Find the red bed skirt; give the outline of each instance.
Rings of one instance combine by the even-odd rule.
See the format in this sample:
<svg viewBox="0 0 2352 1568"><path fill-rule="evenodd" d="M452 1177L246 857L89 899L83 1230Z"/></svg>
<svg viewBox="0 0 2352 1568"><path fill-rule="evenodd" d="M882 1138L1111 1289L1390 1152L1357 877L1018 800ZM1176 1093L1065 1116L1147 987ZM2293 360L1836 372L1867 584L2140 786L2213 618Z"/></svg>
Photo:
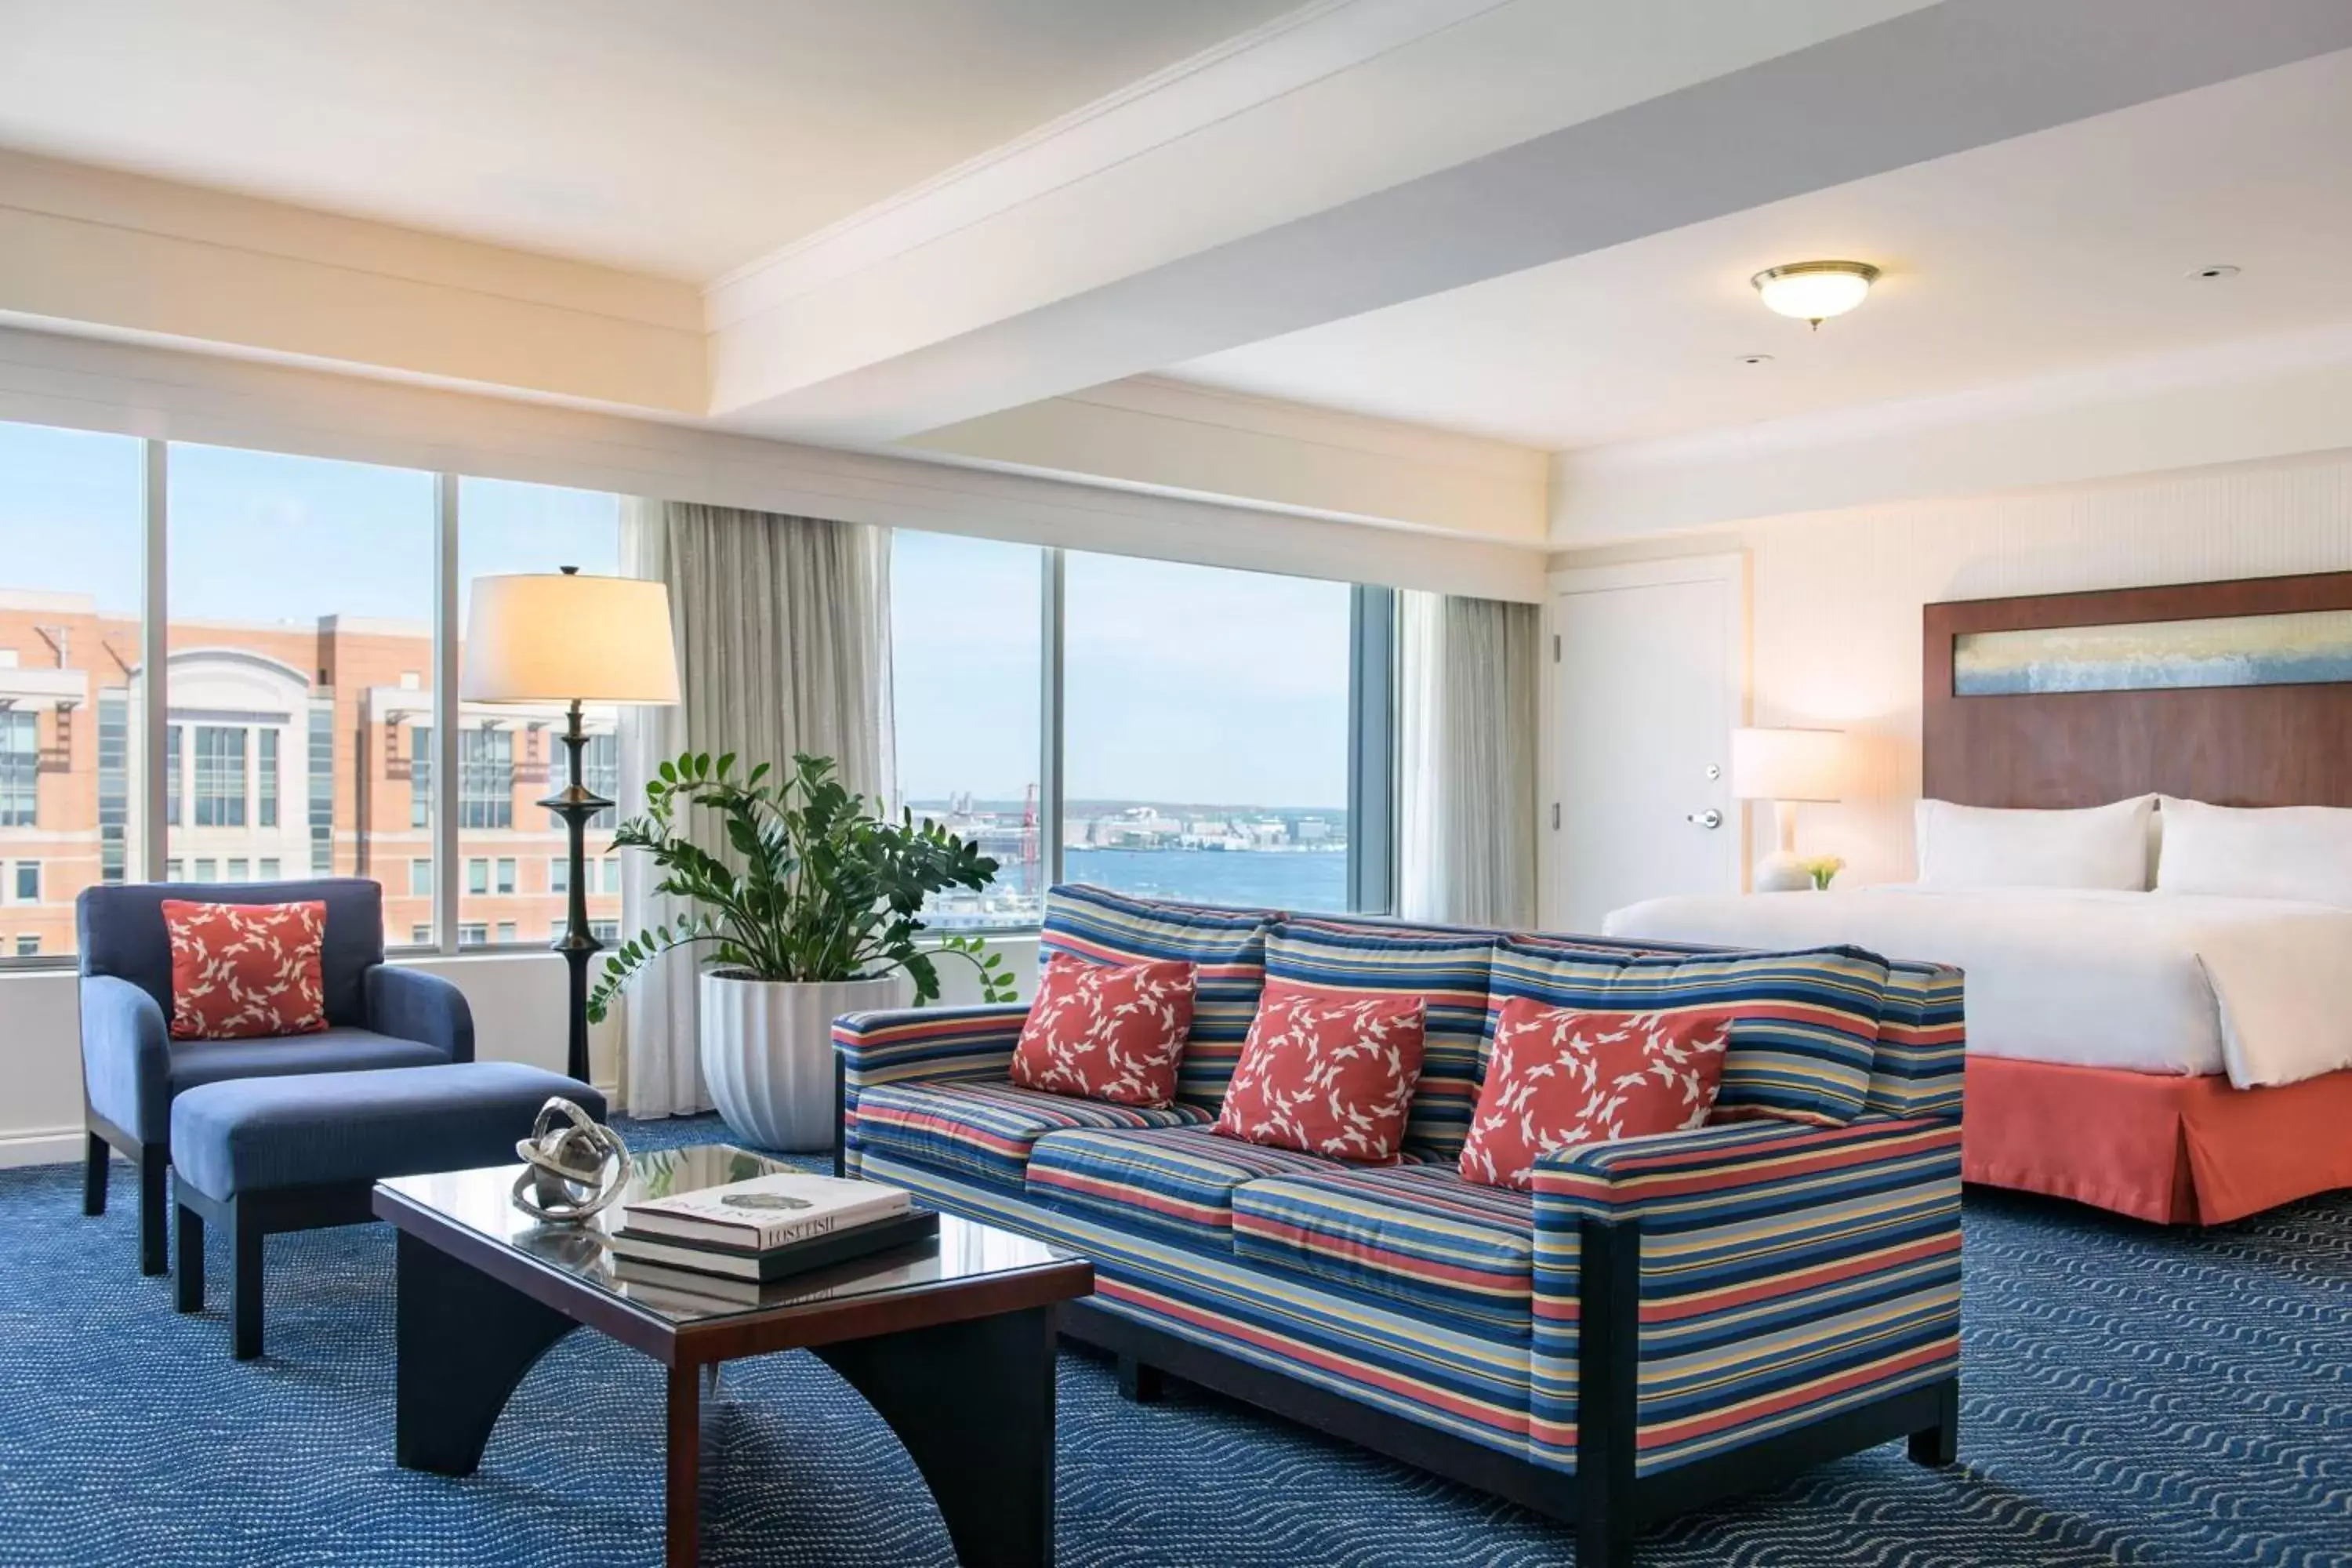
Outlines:
<svg viewBox="0 0 2352 1568"><path fill-rule="evenodd" d="M1973 1056L1966 1062L1963 1173L1969 1182L2057 1196L2158 1223L2215 1225L2317 1193L2352 1186L2352 1068L2284 1087L2237 1089L2223 1076L2179 1077Z"/></svg>

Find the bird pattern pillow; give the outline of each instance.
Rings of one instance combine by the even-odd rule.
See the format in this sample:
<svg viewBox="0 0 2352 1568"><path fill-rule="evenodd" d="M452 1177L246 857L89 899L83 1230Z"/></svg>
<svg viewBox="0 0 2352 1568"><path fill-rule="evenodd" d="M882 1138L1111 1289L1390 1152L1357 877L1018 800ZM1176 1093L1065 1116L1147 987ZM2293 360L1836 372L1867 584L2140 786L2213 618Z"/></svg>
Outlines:
<svg viewBox="0 0 2352 1568"><path fill-rule="evenodd" d="M1172 1105L1193 1011L1196 966L1181 959L1119 965L1098 965L1057 954L1046 964L1010 1067L1013 1083L1034 1089L1109 1102L1159 1109Z"/></svg>
<svg viewBox="0 0 2352 1568"><path fill-rule="evenodd" d="M1215 1132L1253 1142L1360 1162L1391 1163L1402 1146L1409 1107L1423 1063L1427 999L1418 995L1322 991L1289 981L1269 978L1215 1124Z"/></svg>
<svg viewBox="0 0 2352 1568"><path fill-rule="evenodd" d="M169 1034L178 1039L232 1039L305 1034L325 1030L322 965L325 906L321 900L263 905L165 900L161 904L172 956L173 1005Z"/></svg>
<svg viewBox="0 0 2352 1568"><path fill-rule="evenodd" d="M1548 1006L1527 997L1513 997L1498 1012L1484 1082L1459 1163L1464 1178L1489 1185L1527 1190L1540 1155L1580 1144L1651 1135L1703 1126L1714 1106L1733 1022L1729 1012L1605 1013Z"/></svg>

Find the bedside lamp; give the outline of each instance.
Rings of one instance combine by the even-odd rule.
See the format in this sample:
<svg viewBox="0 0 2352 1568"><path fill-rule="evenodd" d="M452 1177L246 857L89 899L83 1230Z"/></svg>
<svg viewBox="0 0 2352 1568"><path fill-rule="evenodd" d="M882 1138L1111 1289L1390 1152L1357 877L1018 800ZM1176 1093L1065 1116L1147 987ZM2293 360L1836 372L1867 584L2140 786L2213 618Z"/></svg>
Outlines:
<svg viewBox="0 0 2352 1568"><path fill-rule="evenodd" d="M1809 802L1832 802L1843 798L1847 784L1849 757L1844 732L1832 730L1795 728L1742 728L1733 731L1730 752L1730 784L1733 795L1748 800L1770 800L1774 805L1779 847L1757 861L1752 882L1757 891L1797 890L1811 885L1795 852L1796 805Z"/></svg>
<svg viewBox="0 0 2352 1568"><path fill-rule="evenodd" d="M480 702L560 702L569 704L569 725L562 738L569 752L568 786L539 803L565 821L569 841L568 918L565 931L553 944L570 965L567 1073L583 1083L590 1080L586 1006L590 963L602 946L587 921L584 829L593 815L614 805L583 787L582 703L667 704L680 700L667 591L658 581L583 575L567 566L555 574L490 575L473 580L463 656L461 698Z"/></svg>

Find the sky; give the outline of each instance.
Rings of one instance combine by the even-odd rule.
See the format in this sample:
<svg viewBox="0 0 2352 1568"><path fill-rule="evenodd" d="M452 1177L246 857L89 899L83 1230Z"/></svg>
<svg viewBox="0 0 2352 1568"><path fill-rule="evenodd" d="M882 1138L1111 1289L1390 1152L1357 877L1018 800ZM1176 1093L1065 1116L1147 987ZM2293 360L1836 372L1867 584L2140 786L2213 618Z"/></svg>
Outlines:
<svg viewBox="0 0 2352 1568"><path fill-rule="evenodd" d="M1074 552L1067 557L1065 624L1066 794L1069 798L1339 810L1346 803L1349 589L1344 584ZM430 474L361 464L174 443L169 453L168 596L174 618L304 623L335 614L431 623L435 498ZM1017 799L1039 773L1041 553L1035 546L903 531L894 536L893 625L898 770L904 794L923 800L965 790L986 799ZM136 614L141 584L142 453L137 438L0 423L0 587L91 593L104 610ZM461 577L577 565L589 574L618 571L618 499L610 495L467 478L459 495Z"/></svg>

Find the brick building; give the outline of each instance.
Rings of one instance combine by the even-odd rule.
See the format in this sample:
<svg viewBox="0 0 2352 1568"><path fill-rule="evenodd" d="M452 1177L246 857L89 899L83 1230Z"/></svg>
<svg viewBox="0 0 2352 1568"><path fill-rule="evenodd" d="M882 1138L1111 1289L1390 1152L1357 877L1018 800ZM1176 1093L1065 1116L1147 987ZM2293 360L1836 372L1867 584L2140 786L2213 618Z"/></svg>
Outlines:
<svg viewBox="0 0 2352 1568"><path fill-rule="evenodd" d="M448 748L432 710L430 630L410 624L331 616L308 626L173 621L169 632L165 875L200 883L332 874L372 876L384 886L387 943L423 946L434 942L433 776L444 762L457 768L459 944L546 942L565 919L567 871L562 826L537 805L562 767L561 709L466 704ZM89 595L0 590L0 960L71 953L76 894L92 882L137 879L144 861L138 805L144 769L139 622L102 611ZM606 822L590 829L590 918L608 938L619 921L619 869ZM608 796L617 791L617 750L609 714L591 714L587 784Z"/></svg>

